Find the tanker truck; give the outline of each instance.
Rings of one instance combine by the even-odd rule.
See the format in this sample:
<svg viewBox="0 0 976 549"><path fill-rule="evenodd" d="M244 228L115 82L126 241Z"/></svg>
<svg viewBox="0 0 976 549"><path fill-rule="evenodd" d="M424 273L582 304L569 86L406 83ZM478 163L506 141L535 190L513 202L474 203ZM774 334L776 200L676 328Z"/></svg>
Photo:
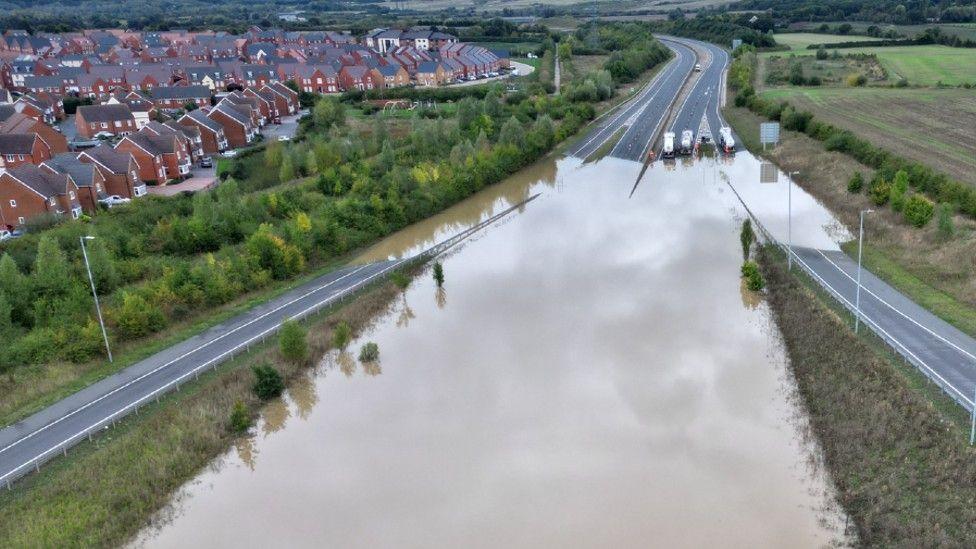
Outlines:
<svg viewBox="0 0 976 549"><path fill-rule="evenodd" d="M722 127L720 131L718 143L723 152L730 154L735 152L735 143L732 134L731 128L727 127Z"/></svg>
<svg viewBox="0 0 976 549"><path fill-rule="evenodd" d="M690 130L687 129L682 132L680 143L680 154L684 155L688 155L692 154L694 145L694 133Z"/></svg>
<svg viewBox="0 0 976 549"><path fill-rule="evenodd" d="M664 141L662 151L662 158L674 158L675 154L675 132L666 132L664 135Z"/></svg>

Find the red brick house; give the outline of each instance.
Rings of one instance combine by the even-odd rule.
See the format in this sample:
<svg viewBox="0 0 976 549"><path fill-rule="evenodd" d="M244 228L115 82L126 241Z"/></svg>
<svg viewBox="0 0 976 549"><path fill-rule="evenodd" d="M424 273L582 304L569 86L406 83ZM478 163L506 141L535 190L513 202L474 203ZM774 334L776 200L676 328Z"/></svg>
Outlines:
<svg viewBox="0 0 976 549"><path fill-rule="evenodd" d="M81 162L93 164L102 176L104 180L106 195L118 195L125 198L137 198L147 194L147 187L139 178L139 166L131 154L116 150L106 145L102 145L86 150L78 154L78 158Z"/></svg>
<svg viewBox="0 0 976 549"><path fill-rule="evenodd" d="M296 114L299 109L299 94L284 84L278 82L274 82L265 86L275 97L278 112L282 115Z"/></svg>
<svg viewBox="0 0 976 549"><path fill-rule="evenodd" d="M338 76L340 87L343 91L354 90L371 90L379 87L372 70L363 65L356 65L352 66L343 66Z"/></svg>
<svg viewBox="0 0 976 549"><path fill-rule="evenodd" d="M57 155L41 164L41 168L55 174L62 174L70 176L78 189L78 197L83 210L88 213L93 213L97 210L98 200L106 196L105 187L105 178L92 164L83 162L71 153L63 153Z"/></svg>
<svg viewBox="0 0 976 549"><path fill-rule="evenodd" d="M235 148L247 146L253 141L257 133L257 128L248 113L242 111L230 102L223 101L214 108L210 110L207 116L218 123L223 127L225 137L230 147Z"/></svg>
<svg viewBox="0 0 976 549"><path fill-rule="evenodd" d="M140 179L146 182L155 181L161 183L173 179L178 180L188 176L191 170L191 159L180 142L177 134L173 133L166 135L156 135L146 130L126 136L115 146L116 151L128 152L135 158L139 168Z"/></svg>
<svg viewBox="0 0 976 549"><path fill-rule="evenodd" d="M214 154L224 150L228 147L228 142L225 135L223 126L218 122L210 118L201 110L196 110L188 113L179 119L179 125L196 127L200 131L202 148L204 153L209 154Z"/></svg>
<svg viewBox="0 0 976 549"><path fill-rule="evenodd" d="M192 85L190 86L172 86L155 88L150 93L151 99L155 106L159 108L172 109L183 109L186 104L191 102L195 104L199 107L209 107L211 104L211 89L205 85Z"/></svg>
<svg viewBox="0 0 976 549"><path fill-rule="evenodd" d="M260 89L248 88L243 91L244 96L256 99L262 116L266 120L273 122L277 120L280 123L280 116L274 94L269 90L264 87Z"/></svg>
<svg viewBox="0 0 976 549"><path fill-rule="evenodd" d="M402 65L396 64L380 66L373 69L374 80L380 82L380 87L387 88L406 86L410 84L410 76L408 72Z"/></svg>
<svg viewBox="0 0 976 549"><path fill-rule="evenodd" d="M62 133L55 131L52 127L22 113L15 112L6 119L0 122L0 134L35 134L42 139L50 150L52 155L68 151L67 139Z"/></svg>
<svg viewBox="0 0 976 549"><path fill-rule="evenodd" d="M79 106L76 112L75 124L79 136L90 139L101 133L108 133L114 135L126 135L137 130L135 119L127 104L104 104L102 105L91 105Z"/></svg>
<svg viewBox="0 0 976 549"><path fill-rule="evenodd" d="M0 168L9 169L24 164L38 164L52 157L51 149L36 133L24 134L0 134Z"/></svg>
<svg viewBox="0 0 976 549"><path fill-rule="evenodd" d="M78 188L69 175L56 174L31 164L24 164L14 168L0 171L0 225L7 227L20 227L32 218L44 214L63 215L67 214L76 219L81 215L82 209L78 196Z"/></svg>
<svg viewBox="0 0 976 549"><path fill-rule="evenodd" d="M332 66L328 65L299 65L295 67L293 78L300 90L311 93L338 93L340 90L339 85L338 74Z"/></svg>

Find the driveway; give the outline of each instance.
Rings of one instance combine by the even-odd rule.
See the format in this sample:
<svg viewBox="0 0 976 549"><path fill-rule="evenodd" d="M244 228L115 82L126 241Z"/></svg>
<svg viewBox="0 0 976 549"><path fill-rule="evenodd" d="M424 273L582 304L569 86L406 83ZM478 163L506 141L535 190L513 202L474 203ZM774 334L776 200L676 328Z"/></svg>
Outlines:
<svg viewBox="0 0 976 549"><path fill-rule="evenodd" d="M151 186L147 187L150 194L157 196L172 196L184 192L194 192L207 189L216 185L217 181L215 171L215 167L207 168L200 168L198 164L194 166L191 172L192 177L178 183L174 183L163 186Z"/></svg>
<svg viewBox="0 0 976 549"><path fill-rule="evenodd" d="M281 135L290 138L294 138L298 128L298 121L305 112L301 110L298 114L282 117L282 124L269 124L262 128L262 133L265 137L269 141L278 139Z"/></svg>

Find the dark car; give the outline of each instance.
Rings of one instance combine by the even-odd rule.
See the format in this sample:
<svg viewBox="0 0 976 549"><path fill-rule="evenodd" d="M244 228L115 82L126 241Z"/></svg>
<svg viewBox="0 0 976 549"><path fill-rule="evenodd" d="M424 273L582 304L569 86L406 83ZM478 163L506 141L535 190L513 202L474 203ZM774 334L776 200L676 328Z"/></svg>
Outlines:
<svg viewBox="0 0 976 549"><path fill-rule="evenodd" d="M208 156L209 157L203 157L200 161L200 167L203 168L208 168L213 167L213 163L212 158Z"/></svg>

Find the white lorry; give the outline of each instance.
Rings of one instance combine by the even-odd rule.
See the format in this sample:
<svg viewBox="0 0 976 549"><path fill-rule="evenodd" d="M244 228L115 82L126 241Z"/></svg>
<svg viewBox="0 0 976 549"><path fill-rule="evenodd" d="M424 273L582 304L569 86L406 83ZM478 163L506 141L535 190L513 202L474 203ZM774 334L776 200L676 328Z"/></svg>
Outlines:
<svg viewBox="0 0 976 549"><path fill-rule="evenodd" d="M683 155L688 155L692 154L694 146L694 133L689 129L687 129L682 132L681 136L680 145L680 153Z"/></svg>
<svg viewBox="0 0 976 549"><path fill-rule="evenodd" d="M662 158L674 158L675 154L675 132L666 132L664 135L664 141L662 149Z"/></svg>
<svg viewBox="0 0 976 549"><path fill-rule="evenodd" d="M722 127L720 130L718 143L722 150L724 152L728 154L734 153L735 149L735 143L732 134L731 128L727 127Z"/></svg>

